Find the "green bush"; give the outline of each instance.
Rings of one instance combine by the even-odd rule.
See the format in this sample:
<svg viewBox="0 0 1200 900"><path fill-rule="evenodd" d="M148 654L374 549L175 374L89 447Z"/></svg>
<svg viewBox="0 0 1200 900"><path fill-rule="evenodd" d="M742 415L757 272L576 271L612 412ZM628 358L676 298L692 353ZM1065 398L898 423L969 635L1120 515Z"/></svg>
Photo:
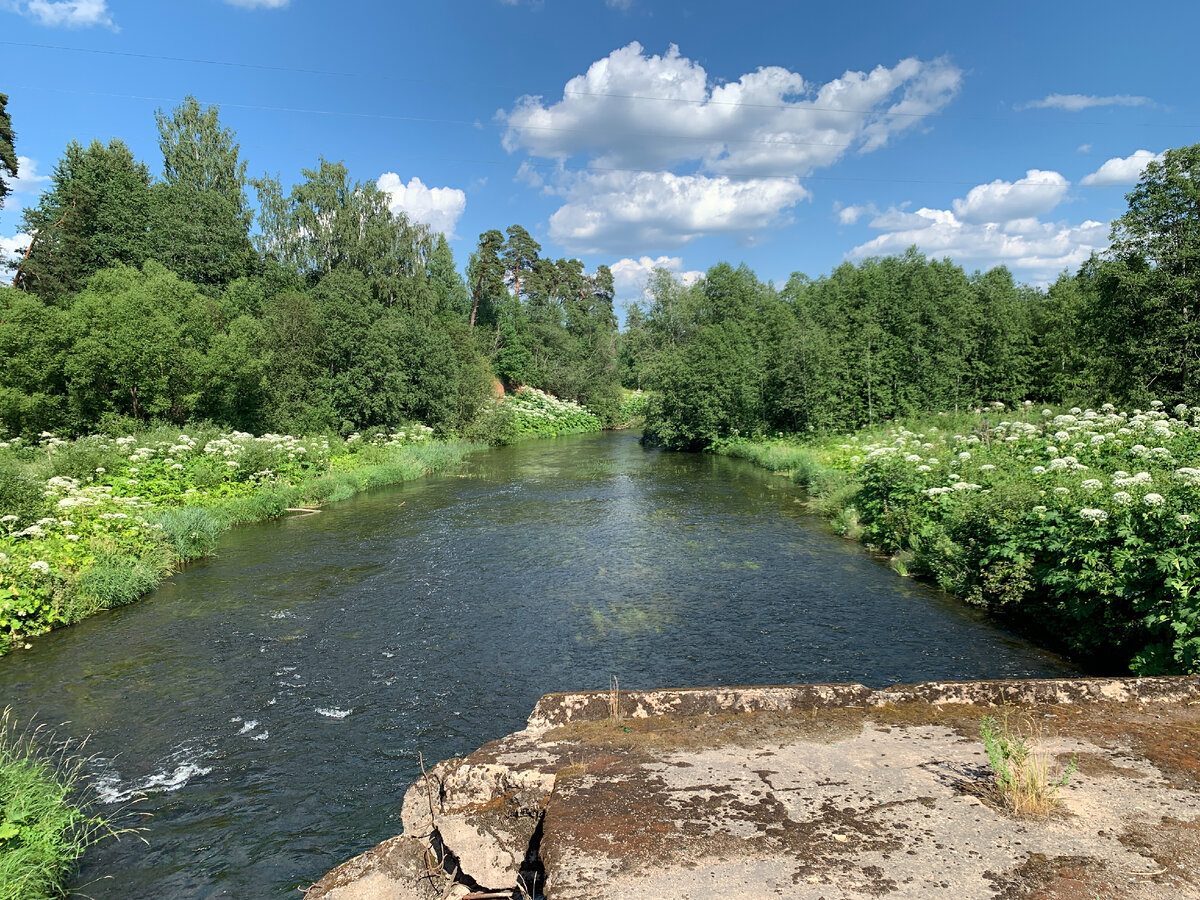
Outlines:
<svg viewBox="0 0 1200 900"><path fill-rule="evenodd" d="M94 565L83 572L79 577L78 590L84 608L106 609L113 608L131 603L156 586L169 569L164 557L156 559L149 553L139 556L112 550L99 554Z"/></svg>
<svg viewBox="0 0 1200 900"><path fill-rule="evenodd" d="M220 535L226 526L219 516L209 509L195 506L186 506L166 510L157 517L157 523L161 528L165 538L180 561L186 561L209 555L214 550Z"/></svg>
<svg viewBox="0 0 1200 900"><path fill-rule="evenodd" d="M1105 671L1132 670L1140 675L1200 673L1200 407L1177 406L1170 412L1155 400L1148 410L1034 410L1027 405L1007 414L1000 407L954 416L935 416L851 435L727 445L720 450L787 472L809 488L811 505L834 520L838 531L852 535L861 525L863 540L891 555L905 571L922 576Z"/></svg>

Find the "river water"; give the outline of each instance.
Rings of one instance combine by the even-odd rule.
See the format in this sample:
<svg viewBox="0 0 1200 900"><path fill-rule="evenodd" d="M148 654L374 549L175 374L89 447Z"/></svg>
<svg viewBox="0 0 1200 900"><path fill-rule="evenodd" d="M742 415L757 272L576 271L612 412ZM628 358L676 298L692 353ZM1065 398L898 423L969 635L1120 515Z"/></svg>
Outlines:
<svg viewBox="0 0 1200 900"><path fill-rule="evenodd" d="M0 660L0 698L21 716L58 724L61 736L89 736L97 787L113 808L140 790L149 846L129 838L88 852L76 886L97 900L289 897L343 860L398 832L400 798L418 772L418 751L431 761L472 751L483 742L520 728L539 695L556 690L606 689L613 674L624 688L856 681L875 687L929 679L1075 675L1071 665L1022 641L935 591L903 579L802 512L801 493L787 480L731 459L645 450L629 433L572 437L474 454L461 472L366 494L310 516L238 529L225 536L214 558L189 566L144 601L36 640L32 649Z"/></svg>

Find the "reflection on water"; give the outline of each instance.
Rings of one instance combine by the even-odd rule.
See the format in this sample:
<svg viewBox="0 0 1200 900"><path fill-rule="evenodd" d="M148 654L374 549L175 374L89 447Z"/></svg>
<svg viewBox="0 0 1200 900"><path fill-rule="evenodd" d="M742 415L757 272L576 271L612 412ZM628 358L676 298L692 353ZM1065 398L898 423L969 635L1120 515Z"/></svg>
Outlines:
<svg viewBox="0 0 1200 900"><path fill-rule="evenodd" d="M0 661L0 695L22 714L70 724L63 733L91 736L99 788L110 803L146 791L150 848L129 841L88 854L80 880L94 898L286 897L336 864L398 831L399 799L417 773L418 750L431 760L461 754L520 726L539 695L551 691L606 688L612 674L627 688L855 680L872 686L939 678L1014 677L1070 673L1066 664L1017 640L939 594L897 577L805 516L792 485L734 460L642 450L633 434L572 437L477 454L465 472L358 497L307 517L236 530L225 538L215 558L191 566L145 601L48 636L29 651Z"/></svg>

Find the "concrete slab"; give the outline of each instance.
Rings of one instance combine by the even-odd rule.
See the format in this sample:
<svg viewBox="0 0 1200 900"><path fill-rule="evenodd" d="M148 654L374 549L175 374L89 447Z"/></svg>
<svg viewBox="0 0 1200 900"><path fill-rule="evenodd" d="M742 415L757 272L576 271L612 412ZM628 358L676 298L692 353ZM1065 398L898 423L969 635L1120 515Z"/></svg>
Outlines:
<svg viewBox="0 0 1200 900"><path fill-rule="evenodd" d="M439 763L404 798L404 832L448 873L442 890L517 897L538 894L552 900L632 896L644 898L790 897L803 898L1042 898L1060 900L1200 898L1200 678L926 684L881 691L850 685L551 695L539 701L527 729L487 745L468 757ZM984 715L1002 716L1029 733L1052 771L1075 761L1078 770L1058 792L1059 807L1048 815L1021 819L999 806L978 729ZM353 883L344 866L315 886L308 897L353 900L373 895L320 893L335 874L342 892ZM378 878L380 866L366 865L363 878Z"/></svg>

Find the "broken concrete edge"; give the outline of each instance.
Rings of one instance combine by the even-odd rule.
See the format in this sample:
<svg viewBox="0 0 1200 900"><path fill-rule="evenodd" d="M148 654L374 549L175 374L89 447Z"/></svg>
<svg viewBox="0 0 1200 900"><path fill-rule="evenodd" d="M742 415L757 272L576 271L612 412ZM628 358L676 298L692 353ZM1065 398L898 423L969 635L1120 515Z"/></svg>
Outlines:
<svg viewBox="0 0 1200 900"><path fill-rule="evenodd" d="M779 712L852 707L875 707L908 702L920 702L939 705L962 704L985 706L1040 704L1070 705L1089 702L1173 703L1200 699L1200 676L1172 676L1168 677L949 681L896 685L878 691L860 684L811 684L791 686L757 686L550 693L540 698L528 720L527 731L540 732L573 723L670 715L704 716L734 713Z"/></svg>

